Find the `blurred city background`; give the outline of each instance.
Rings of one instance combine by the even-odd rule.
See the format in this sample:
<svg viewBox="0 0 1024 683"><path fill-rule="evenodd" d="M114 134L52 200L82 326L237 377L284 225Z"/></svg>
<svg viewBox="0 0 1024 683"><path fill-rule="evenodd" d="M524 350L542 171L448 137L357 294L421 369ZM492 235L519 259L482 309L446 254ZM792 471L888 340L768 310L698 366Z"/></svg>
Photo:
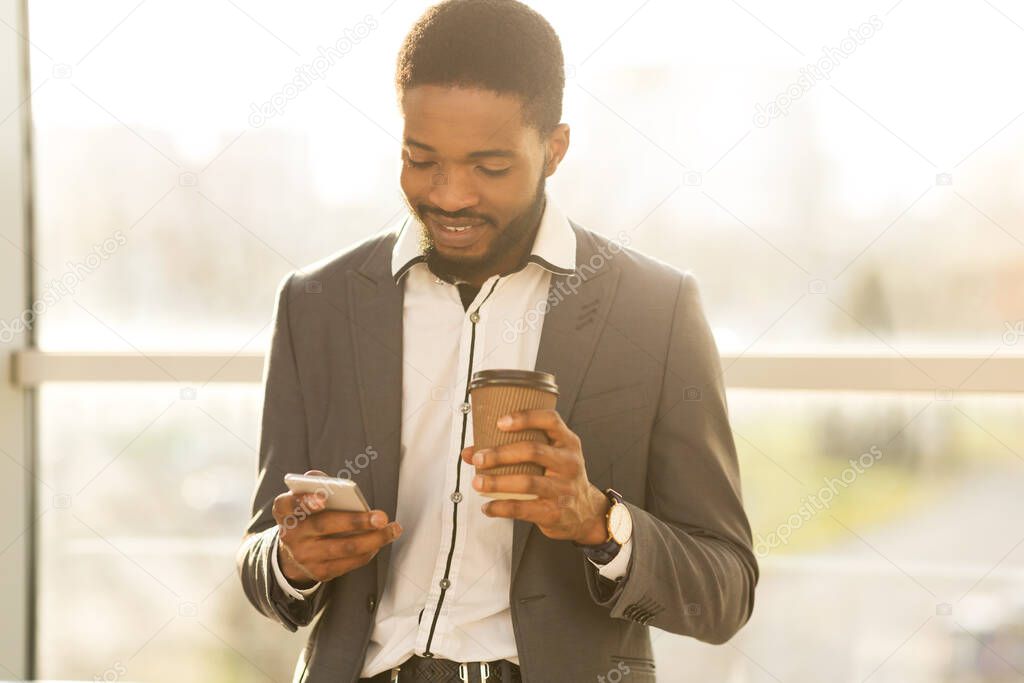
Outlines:
<svg viewBox="0 0 1024 683"><path fill-rule="evenodd" d="M609 236L625 231L633 247L696 274L720 351L727 357L763 354L864 354L914 364L918 356L1010 357L1024 349L1024 90L1017 85L1024 62L1024 7L1007 0L840 2L562 2L530 2L560 33L567 64L564 116L572 131L570 152L548 188L574 221ZM49 351L261 353L268 345L275 287L286 273L336 252L392 223L404 210L398 182L401 122L392 84L398 42L429 3L416 1L275 3L263 0L28 1L37 293L69 271L79 273L72 293L55 297L35 325L37 347ZM953 385L932 391L886 392L730 389L729 406L762 573L754 617L735 639L718 648L653 630L660 681L998 683L1024 680L1024 405L1021 394L959 392ZM255 482L261 391L257 382L44 382L37 394L36 674L37 678L160 681L287 681L309 630L291 634L256 613L242 595L233 564ZM349 49L300 92L286 85L343 37ZM21 529L0 526L0 562ZM4 260L24 257L1 242ZM807 503L830 489L825 507ZM871 463L850 477L851 461ZM99 267L78 267L100 252Z"/></svg>

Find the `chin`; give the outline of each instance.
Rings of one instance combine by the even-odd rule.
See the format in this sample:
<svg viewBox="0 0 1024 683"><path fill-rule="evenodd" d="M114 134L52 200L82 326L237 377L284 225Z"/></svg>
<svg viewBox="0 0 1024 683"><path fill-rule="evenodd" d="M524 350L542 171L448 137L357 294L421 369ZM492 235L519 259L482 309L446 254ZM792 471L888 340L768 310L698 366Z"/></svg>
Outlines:
<svg viewBox="0 0 1024 683"><path fill-rule="evenodd" d="M439 249L435 248L433 251L435 263L446 264L463 269L475 269L482 266L488 262L488 256L486 252L480 253L468 253L462 250Z"/></svg>

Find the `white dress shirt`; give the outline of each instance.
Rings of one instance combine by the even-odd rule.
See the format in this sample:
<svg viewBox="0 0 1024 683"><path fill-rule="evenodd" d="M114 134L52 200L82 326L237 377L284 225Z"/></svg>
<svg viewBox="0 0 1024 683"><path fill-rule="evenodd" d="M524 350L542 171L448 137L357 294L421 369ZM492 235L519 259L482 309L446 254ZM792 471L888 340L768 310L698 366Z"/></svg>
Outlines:
<svg viewBox="0 0 1024 683"><path fill-rule="evenodd" d="M433 275L419 250L419 222L406 214L392 254L392 272L398 284L404 287L401 451L396 516L404 531L393 543L388 579L379 604L361 676L370 677L428 650L435 656L456 661L486 661L504 658L519 664L509 604L513 519L485 516L480 508L487 500L471 486L474 469L459 458L462 447L473 443L469 404L464 402L470 373L495 368L534 370L552 271L565 274L575 269L576 237L565 215L547 194L544 213L525 267L510 274L489 276L465 310L457 286ZM625 576L633 544L630 538L610 563L596 566L600 574L612 580ZM320 588L296 589L283 576L274 551L272 565L278 582L288 595L302 600ZM516 320L530 321L513 335L509 329Z"/></svg>

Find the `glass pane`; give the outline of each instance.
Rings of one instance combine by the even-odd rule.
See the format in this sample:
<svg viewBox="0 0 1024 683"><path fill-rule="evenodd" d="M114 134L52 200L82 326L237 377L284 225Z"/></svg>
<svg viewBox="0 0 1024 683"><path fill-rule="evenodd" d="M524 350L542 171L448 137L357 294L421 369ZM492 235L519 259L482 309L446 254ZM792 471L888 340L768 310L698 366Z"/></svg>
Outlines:
<svg viewBox="0 0 1024 683"><path fill-rule="evenodd" d="M199 389L194 398L169 385L85 385L47 385L40 394L39 573L38 676L49 679L169 681L229 681L288 680L309 630L293 634L257 613L244 598L233 560L247 522L256 473L256 440L260 393L257 385L212 385Z"/></svg>
<svg viewBox="0 0 1024 683"><path fill-rule="evenodd" d="M745 504L751 520L761 571L753 619L727 647L713 648L660 630L653 633L658 668L671 681L673 672L686 671L689 680L817 682L822 680L920 683L1015 680L1024 666L1024 602L1024 544L1017 520L1024 518L1024 436L1018 428L1024 418L1024 405L1017 397L961 398L948 402L927 396L897 397L735 391L730 394L730 408L743 477Z"/></svg>
<svg viewBox="0 0 1024 683"><path fill-rule="evenodd" d="M348 246L389 223L403 205L397 193L398 153L393 135L401 128L387 71L394 68L393 46L382 33L378 7L318 2L295 14L274 3L216 4L193 0L169 6L115 3L96 8L65 1L30 3L33 41L46 51L34 53L32 75L39 247L37 273L42 292L52 292L40 324L39 344L46 349L148 350L265 348L274 290L283 275ZM298 67L320 68L314 86L295 95L291 89ZM317 60L320 48L346 51L325 67ZM279 113L253 119L251 110L272 101Z"/></svg>
<svg viewBox="0 0 1024 683"><path fill-rule="evenodd" d="M883 15L843 3L800 2L751 8L694 2L650 4L635 12L618 2L534 2L560 32L568 68L564 118L573 128L573 145L550 187L575 220L697 274L723 351L829 344L879 351L964 343L989 353L1001 346L1006 327L1024 329L1024 195L1014 190L1024 143L1017 75L1020 57L1019 25L987 5L897 6ZM395 52L422 5L310 2L297 14L266 0L239 5L192 0L172 5L116 3L95 7L67 1L31 3L33 74L40 283L60 282L43 315L40 340L45 349L261 348L274 285L285 272L327 256L390 223L403 207L397 180L401 122L392 87ZM298 93L289 88L297 73L318 67L317 77ZM325 65L316 58L346 38L344 57ZM254 114L266 102L276 103L272 114Z"/></svg>
<svg viewBox="0 0 1024 683"><path fill-rule="evenodd" d="M715 648L660 631L653 631L658 667L667 676L683 667L697 680L814 682L827 670L842 680L862 680L878 666L872 680L928 683L961 680L972 671L990 682L1020 667L1019 596L1024 593L1024 544L1014 521L1024 517L1024 438L1019 429L1024 413L1020 400L998 397L944 401L926 397L874 397L739 391L729 394L745 495L762 570L754 618L728 646ZM206 386L192 400L163 385L52 385L42 389L40 503L40 676L50 678L89 678L120 666L129 680L177 681L184 670L195 680L253 680L263 671L275 680L287 680L308 629L293 635L256 613L243 598L232 564L252 493L259 394L254 386Z"/></svg>

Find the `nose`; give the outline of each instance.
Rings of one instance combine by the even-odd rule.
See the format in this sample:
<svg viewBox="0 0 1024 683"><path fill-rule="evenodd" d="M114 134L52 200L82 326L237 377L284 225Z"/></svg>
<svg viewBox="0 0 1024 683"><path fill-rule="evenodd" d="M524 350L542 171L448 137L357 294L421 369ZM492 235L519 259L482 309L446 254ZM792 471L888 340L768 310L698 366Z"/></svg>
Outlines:
<svg viewBox="0 0 1024 683"><path fill-rule="evenodd" d="M458 169L450 168L433 174L431 181L431 189L428 197L431 203L440 210L450 215L457 213L478 204L479 198L473 181Z"/></svg>

